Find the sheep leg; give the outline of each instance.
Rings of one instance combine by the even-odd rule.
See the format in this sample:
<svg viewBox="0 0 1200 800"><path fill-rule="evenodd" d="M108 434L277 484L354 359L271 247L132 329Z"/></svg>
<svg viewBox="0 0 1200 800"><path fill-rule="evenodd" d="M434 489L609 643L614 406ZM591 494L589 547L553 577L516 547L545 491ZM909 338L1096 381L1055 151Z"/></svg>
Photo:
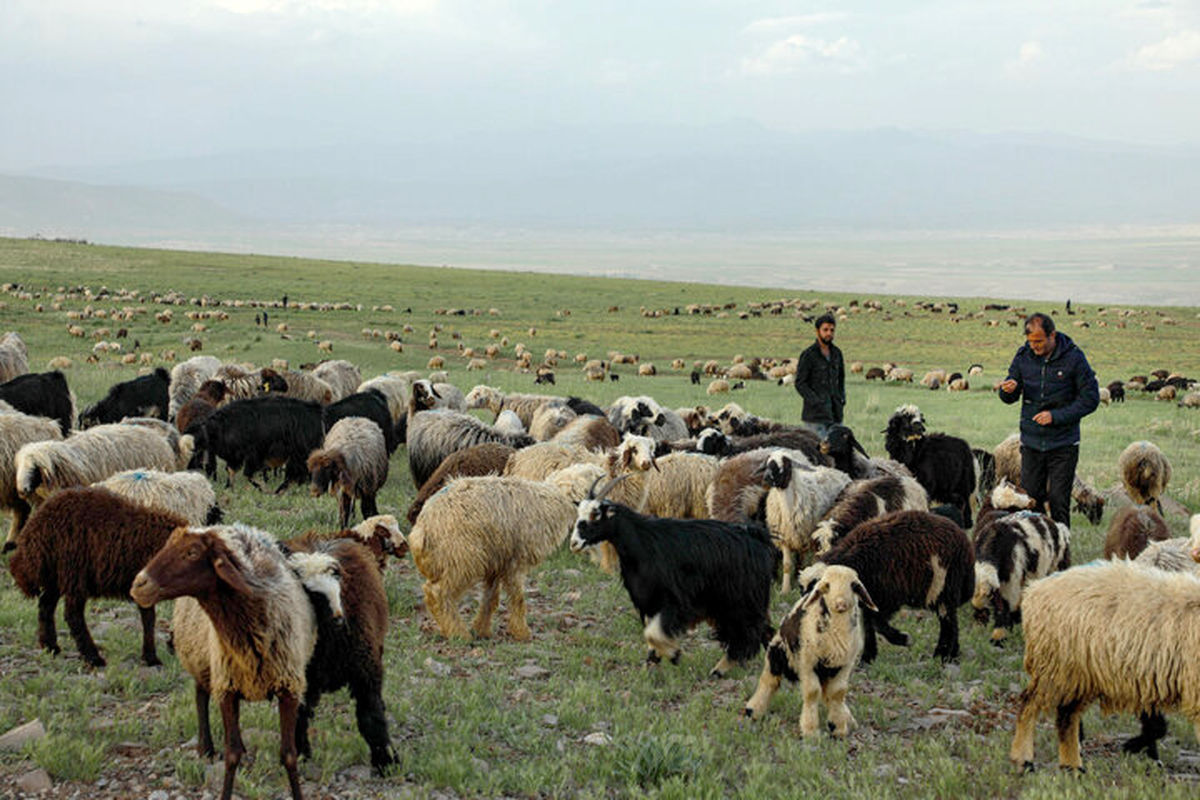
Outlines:
<svg viewBox="0 0 1200 800"><path fill-rule="evenodd" d="M782 585L781 590L784 595L791 591L792 578L794 569L794 557L793 552L787 545L781 545L782 557Z"/></svg>
<svg viewBox="0 0 1200 800"><path fill-rule="evenodd" d="M245 752L245 748L241 735L239 719L240 713L240 696L235 692L227 692L221 696L219 704L225 733L225 750L224 757L225 769L220 800L230 800L237 769Z"/></svg>
<svg viewBox="0 0 1200 800"><path fill-rule="evenodd" d="M485 578L480 604L476 618L472 626L472 630L475 636L482 638L490 638L492 625L492 617L498 605L500 589L499 578L495 576Z"/></svg>
<svg viewBox="0 0 1200 800"><path fill-rule="evenodd" d="M1143 713L1139 715L1141 730L1138 736L1133 737L1124 743L1122 748L1124 752L1130 753L1144 752L1152 760L1159 761L1159 755L1157 746L1158 740L1164 737L1167 731L1165 716L1158 712L1154 711L1148 713Z"/></svg>
<svg viewBox="0 0 1200 800"><path fill-rule="evenodd" d="M725 654L712 669L709 674L709 678L721 678L737 663L729 658L728 654Z"/></svg>
<svg viewBox="0 0 1200 800"><path fill-rule="evenodd" d="M1059 746L1059 761L1060 767L1067 767L1083 772L1083 767L1080 754L1080 719L1085 708L1085 704L1078 700L1073 700L1058 706L1056 723Z"/></svg>
<svg viewBox="0 0 1200 800"><path fill-rule="evenodd" d="M142 660L148 666L160 666L161 662L157 655L155 637L155 624L156 620L155 607L151 606L147 608L139 607L142 625L143 638L142 649Z"/></svg>
<svg viewBox="0 0 1200 800"><path fill-rule="evenodd" d="M460 592L452 592L427 580L423 587L424 596L427 610L434 618L443 635L449 638L469 638L469 632L458 613L457 605Z"/></svg>
<svg viewBox="0 0 1200 800"><path fill-rule="evenodd" d="M647 660L657 664L664 656L668 657L673 664L679 664L681 652L674 637L669 636L666 632L663 616L663 612L658 612L644 628L644 638L651 650Z"/></svg>
<svg viewBox="0 0 1200 800"><path fill-rule="evenodd" d="M875 626L880 634L891 644L906 647L910 645L911 641L909 635L891 626L889 621L881 616L875 617Z"/></svg>
<svg viewBox="0 0 1200 800"><path fill-rule="evenodd" d="M311 685L298 711L296 730L296 744L298 755L309 760L312 756L312 750L308 734L309 724L315 713L315 708L319 701L320 695L319 691L313 691Z"/></svg>
<svg viewBox="0 0 1200 800"><path fill-rule="evenodd" d="M3 552L8 552L16 548L16 537L30 514L30 506L22 499L16 498L11 509L12 514L10 528L3 546Z"/></svg>
<svg viewBox="0 0 1200 800"><path fill-rule="evenodd" d="M60 596L57 589L46 587L38 597L38 642L41 647L52 654L58 654L61 650L57 643L57 636L54 618L54 613Z"/></svg>
<svg viewBox="0 0 1200 800"><path fill-rule="evenodd" d="M379 515L375 493L368 495L364 495L361 500L361 510L364 519Z"/></svg>
<svg viewBox="0 0 1200 800"><path fill-rule="evenodd" d="M349 527L349 522L353 515L354 500L353 496L347 492L343 491L338 495L339 511L339 527L343 530Z"/></svg>
<svg viewBox="0 0 1200 800"><path fill-rule="evenodd" d="M993 645L1000 648L1011 629L1013 624L1012 616L1007 602L996 592L993 599L995 611L995 625L990 637Z"/></svg>
<svg viewBox="0 0 1200 800"><path fill-rule="evenodd" d="M203 760L215 756L215 749L212 741L209 714L209 704L210 694L197 683L195 687L195 703L198 724L197 753Z"/></svg>
<svg viewBox="0 0 1200 800"><path fill-rule="evenodd" d="M812 669L808 668L803 670L801 674L801 687L803 698L803 704L800 723L801 737L808 738L819 733L819 704L822 694L822 688L818 677Z"/></svg>
<svg viewBox="0 0 1200 800"><path fill-rule="evenodd" d="M782 676L773 671L770 655L764 659L763 669L760 674L756 688L751 698L747 701L743 711L743 716L754 718L760 718L765 714L774 694L778 691L781 684Z"/></svg>
<svg viewBox="0 0 1200 800"><path fill-rule="evenodd" d="M369 747L371 754L371 764L378 775L383 776L387 767L399 760L389 738L387 725L386 710L381 694L381 680L373 680L370 685L362 685L352 682L350 688L356 702L356 722L360 734Z"/></svg>
<svg viewBox="0 0 1200 800"><path fill-rule="evenodd" d="M957 660L959 652L958 622L956 609L947 609L944 604L940 604L937 609L939 622L939 639L934 652L934 656L940 656L943 662L951 662Z"/></svg>
<svg viewBox="0 0 1200 800"><path fill-rule="evenodd" d="M299 705L299 700L295 694L289 691L280 692L278 706L281 743L280 748L280 762L284 767L287 774L293 800L302 800L302 795L298 771L298 756L295 738Z"/></svg>
<svg viewBox="0 0 1200 800"><path fill-rule="evenodd" d="M1037 690L1037 677L1032 677L1030 683L1022 693L1020 697L1021 704L1018 712L1013 741L1010 750L1010 760L1027 771L1033 770L1034 738L1036 723L1039 716L1038 705L1035 701L1035 697Z"/></svg>
<svg viewBox="0 0 1200 800"><path fill-rule="evenodd" d="M860 661L864 665L870 664L876 658L878 646L877 642L875 629L877 620L877 616L874 612L868 611L864 611L863 618L864 640L864 646Z"/></svg>
<svg viewBox="0 0 1200 800"><path fill-rule="evenodd" d="M86 598L80 598L69 594L64 597L64 617L82 657L90 666L98 668L106 666L106 661L100 654L87 628L84 613Z"/></svg>
<svg viewBox="0 0 1200 800"><path fill-rule="evenodd" d="M515 571L507 574L501 579L507 602L507 625L510 636L517 641L529 641L532 636L526 620L526 607L523 589L524 579L524 573Z"/></svg>
<svg viewBox="0 0 1200 800"><path fill-rule="evenodd" d="M848 691L851 668L845 667L837 672L823 687L823 694L828 714L831 731L834 737L845 737L857 724L845 701Z"/></svg>

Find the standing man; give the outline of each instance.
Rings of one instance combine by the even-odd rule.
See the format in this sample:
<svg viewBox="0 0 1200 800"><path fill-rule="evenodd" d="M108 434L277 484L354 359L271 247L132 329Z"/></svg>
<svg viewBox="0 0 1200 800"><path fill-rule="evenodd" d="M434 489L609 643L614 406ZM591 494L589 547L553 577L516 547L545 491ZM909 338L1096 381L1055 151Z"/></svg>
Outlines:
<svg viewBox="0 0 1200 800"><path fill-rule="evenodd" d="M1033 313L1025 321L1026 344L1019 348L999 389L1000 398L1009 405L1022 397L1020 424L1022 486L1040 509L1048 502L1052 519L1069 526L1071 492L1079 453L1080 431L1079 420L1099 407L1099 392L1097 379L1084 354L1067 335L1056 331L1053 320L1044 313Z"/></svg>
<svg viewBox="0 0 1200 800"><path fill-rule="evenodd" d="M845 400L843 354L833 343L837 320L830 314L824 314L815 320L816 341L799 355L795 378L795 388L804 400L802 420L814 428L823 436L831 425L842 423Z"/></svg>

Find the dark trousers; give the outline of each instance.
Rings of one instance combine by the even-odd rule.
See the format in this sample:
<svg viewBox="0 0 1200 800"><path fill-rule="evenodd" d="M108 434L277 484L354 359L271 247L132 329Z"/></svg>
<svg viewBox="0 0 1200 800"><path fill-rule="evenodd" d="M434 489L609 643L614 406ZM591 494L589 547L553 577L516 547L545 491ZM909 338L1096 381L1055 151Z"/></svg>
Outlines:
<svg viewBox="0 0 1200 800"><path fill-rule="evenodd" d="M1079 452L1079 445L1070 445L1042 452L1022 445L1021 482L1023 487L1035 502L1035 509L1041 511L1048 502L1052 519L1069 527L1071 494Z"/></svg>

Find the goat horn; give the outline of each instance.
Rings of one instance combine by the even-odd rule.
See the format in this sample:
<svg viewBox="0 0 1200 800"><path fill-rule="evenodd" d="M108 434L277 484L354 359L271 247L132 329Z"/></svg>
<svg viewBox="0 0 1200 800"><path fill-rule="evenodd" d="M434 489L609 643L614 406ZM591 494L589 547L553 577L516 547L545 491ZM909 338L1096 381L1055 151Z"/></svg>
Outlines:
<svg viewBox="0 0 1200 800"><path fill-rule="evenodd" d="M855 437L851 439L853 447L865 457L870 458L869 454L865 450Z"/></svg>
<svg viewBox="0 0 1200 800"><path fill-rule="evenodd" d="M630 473L626 473L612 479L604 484L601 488L598 493L593 499L597 500L601 500L619 483L630 476Z"/></svg>
<svg viewBox="0 0 1200 800"><path fill-rule="evenodd" d="M587 499L591 500L596 499L595 490L596 486L600 481L602 476L596 476L596 477L591 484L588 491Z"/></svg>

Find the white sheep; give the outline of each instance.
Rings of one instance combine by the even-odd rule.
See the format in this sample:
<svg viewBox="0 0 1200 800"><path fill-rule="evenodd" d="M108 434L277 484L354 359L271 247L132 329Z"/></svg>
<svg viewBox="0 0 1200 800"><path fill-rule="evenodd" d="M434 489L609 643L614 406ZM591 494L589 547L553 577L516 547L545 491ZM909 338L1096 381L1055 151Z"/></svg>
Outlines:
<svg viewBox="0 0 1200 800"><path fill-rule="evenodd" d="M179 410L196 392L203 382L213 377L221 364L220 360L212 356L195 356L174 366L170 374L168 419L174 420Z"/></svg>
<svg viewBox="0 0 1200 800"><path fill-rule="evenodd" d="M217 503L216 495L207 477L201 472L189 471L171 472L149 469L135 469L120 472L92 485L105 488L143 506L173 513L187 520L190 525L200 526L220 523L222 515Z"/></svg>
<svg viewBox="0 0 1200 800"><path fill-rule="evenodd" d="M0 414L0 510L6 510L12 513L11 523L5 539L4 549L8 550L15 546L15 538L30 513L30 505L18 494L16 478L16 456L23 446L37 441L61 441L62 435L58 422L50 418L27 415L9 408Z"/></svg>
<svg viewBox="0 0 1200 800"><path fill-rule="evenodd" d="M767 461L765 482L770 488L766 500L766 523L783 555L783 593L790 592L796 554L802 558L813 549L812 533L820 521L834 504L839 494L851 481L849 476L837 469L798 462L783 452L776 452Z"/></svg>
<svg viewBox="0 0 1200 800"><path fill-rule="evenodd" d="M16 377L28 373L28 354L26 346L20 335L13 331L9 331L0 336L0 383L6 382Z"/></svg>
<svg viewBox="0 0 1200 800"><path fill-rule="evenodd" d="M336 402L353 393L362 382L361 372L357 366L346 360L328 360L318 364L312 371L312 376L325 382L331 388L332 394L331 402Z"/></svg>

